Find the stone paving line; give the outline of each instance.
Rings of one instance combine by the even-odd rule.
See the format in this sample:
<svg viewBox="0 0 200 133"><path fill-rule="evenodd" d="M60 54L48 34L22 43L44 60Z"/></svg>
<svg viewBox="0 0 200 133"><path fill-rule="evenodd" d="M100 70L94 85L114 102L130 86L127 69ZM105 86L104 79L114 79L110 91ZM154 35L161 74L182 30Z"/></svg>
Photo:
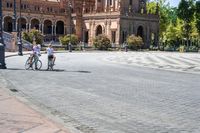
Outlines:
<svg viewBox="0 0 200 133"><path fill-rule="evenodd" d="M69 131L62 126L58 124L47 118L35 110L26 105L13 96L11 95L2 88L0 86L0 131L6 133L70 133L70 131Z"/></svg>

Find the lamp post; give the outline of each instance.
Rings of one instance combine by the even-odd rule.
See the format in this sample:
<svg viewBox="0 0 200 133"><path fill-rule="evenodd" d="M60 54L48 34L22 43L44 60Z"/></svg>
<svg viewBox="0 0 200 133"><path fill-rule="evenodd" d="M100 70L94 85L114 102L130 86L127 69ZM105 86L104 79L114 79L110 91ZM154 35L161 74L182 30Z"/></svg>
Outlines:
<svg viewBox="0 0 200 133"><path fill-rule="evenodd" d="M20 1L19 6L20 4L19 9L19 13L20 13L19 18L19 22L18 26L19 24L19 29L18 33L19 37L18 44L18 55L23 56L22 49L22 40L21 36L22 38L21 33L21 28L22 30L21 23L21 0Z"/></svg>
<svg viewBox="0 0 200 133"><path fill-rule="evenodd" d="M69 9L70 17L70 21L69 28L70 38L68 46L69 52L72 52L72 48L71 39L71 25L72 15L71 17L72 13L72 8L71 1L69 1Z"/></svg>
<svg viewBox="0 0 200 133"><path fill-rule="evenodd" d="M0 0L0 69L6 69L5 58L5 47L3 39L3 35L2 22L2 0Z"/></svg>
<svg viewBox="0 0 200 133"><path fill-rule="evenodd" d="M14 12L13 16L12 21L13 19L13 27L12 31L15 32L16 32L16 0L14 0L14 5L13 14Z"/></svg>

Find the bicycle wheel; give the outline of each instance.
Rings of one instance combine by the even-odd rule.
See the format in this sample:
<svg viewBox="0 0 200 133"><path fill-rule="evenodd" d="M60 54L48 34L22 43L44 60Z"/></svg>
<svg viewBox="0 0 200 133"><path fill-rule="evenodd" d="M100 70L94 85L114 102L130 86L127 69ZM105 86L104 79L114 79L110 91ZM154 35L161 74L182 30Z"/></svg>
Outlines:
<svg viewBox="0 0 200 133"><path fill-rule="evenodd" d="M30 58L28 58L25 64L25 68L27 71L30 67Z"/></svg>
<svg viewBox="0 0 200 133"><path fill-rule="evenodd" d="M37 66L34 65L36 65L35 60L32 64L32 69L35 70L40 70L42 66L42 62L39 60L37 62Z"/></svg>

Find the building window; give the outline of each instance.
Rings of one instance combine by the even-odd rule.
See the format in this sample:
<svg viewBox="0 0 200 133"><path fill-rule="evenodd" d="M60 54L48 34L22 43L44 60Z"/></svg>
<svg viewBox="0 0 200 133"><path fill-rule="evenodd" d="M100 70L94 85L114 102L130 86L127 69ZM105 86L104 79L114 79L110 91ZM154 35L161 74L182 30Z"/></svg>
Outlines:
<svg viewBox="0 0 200 133"><path fill-rule="evenodd" d="M112 2L112 0L110 0L110 5L114 4Z"/></svg>
<svg viewBox="0 0 200 133"><path fill-rule="evenodd" d="M123 31L122 34L122 42L123 44L126 40L127 36L127 32L125 31Z"/></svg>
<svg viewBox="0 0 200 133"><path fill-rule="evenodd" d="M132 2L132 0L129 0L129 5L130 5L134 4Z"/></svg>
<svg viewBox="0 0 200 133"><path fill-rule="evenodd" d="M112 43L116 43L116 31L112 31Z"/></svg>

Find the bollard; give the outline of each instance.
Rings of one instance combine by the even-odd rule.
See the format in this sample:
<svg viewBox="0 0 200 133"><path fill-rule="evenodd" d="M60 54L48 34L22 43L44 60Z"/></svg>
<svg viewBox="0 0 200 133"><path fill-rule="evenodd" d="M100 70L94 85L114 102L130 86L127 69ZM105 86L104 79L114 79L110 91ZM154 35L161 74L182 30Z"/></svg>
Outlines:
<svg viewBox="0 0 200 133"><path fill-rule="evenodd" d="M0 44L0 69L6 69L5 58L5 47L1 42Z"/></svg>
<svg viewBox="0 0 200 133"><path fill-rule="evenodd" d="M68 45L69 51L70 52L72 52L72 46L70 41L69 43L69 47Z"/></svg>

